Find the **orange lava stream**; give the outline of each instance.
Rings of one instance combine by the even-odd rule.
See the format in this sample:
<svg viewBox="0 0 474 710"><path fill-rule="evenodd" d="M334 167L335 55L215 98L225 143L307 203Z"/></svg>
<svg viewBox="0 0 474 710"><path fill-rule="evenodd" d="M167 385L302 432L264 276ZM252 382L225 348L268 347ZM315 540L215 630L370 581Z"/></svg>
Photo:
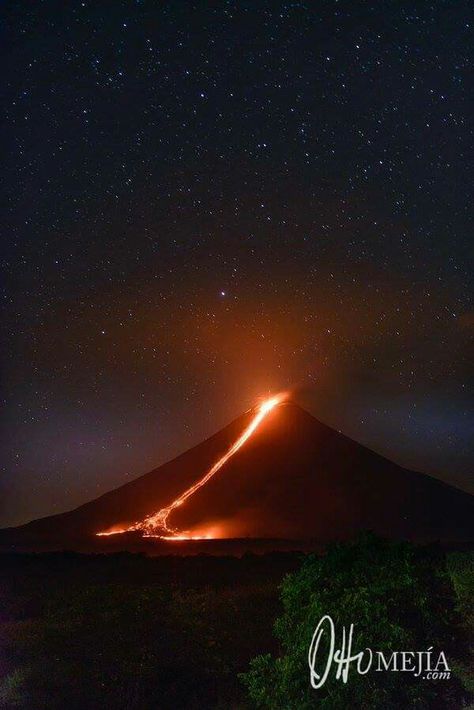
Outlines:
<svg viewBox="0 0 474 710"><path fill-rule="evenodd" d="M187 489L168 506L163 508L151 515L127 528L119 528L97 533L98 536L107 536L134 531L142 531L144 537L155 537L163 539L176 541L181 540L205 539L205 536L192 536L169 527L168 520L170 514L210 480L231 457L238 451L253 434L270 411L284 400L282 395L277 395L265 401L259 406L255 415L248 426L222 457L215 463L203 477Z"/></svg>

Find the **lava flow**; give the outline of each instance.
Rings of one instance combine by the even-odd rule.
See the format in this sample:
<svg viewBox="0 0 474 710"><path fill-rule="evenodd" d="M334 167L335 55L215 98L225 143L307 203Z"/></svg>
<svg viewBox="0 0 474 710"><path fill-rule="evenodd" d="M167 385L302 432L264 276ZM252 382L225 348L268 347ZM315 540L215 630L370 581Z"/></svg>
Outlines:
<svg viewBox="0 0 474 710"><path fill-rule="evenodd" d="M169 505L142 520L126 528L113 528L107 531L97 533L98 536L107 536L135 531L141 531L144 537L154 537L174 541L183 540L202 539L213 537L204 535L194 536L185 532L179 531L169 526L168 521L170 514L210 480L221 468L243 445L249 439L272 409L283 402L283 395L277 395L265 401L259 405L250 423L239 437L228 450L209 470L204 476L186 490Z"/></svg>

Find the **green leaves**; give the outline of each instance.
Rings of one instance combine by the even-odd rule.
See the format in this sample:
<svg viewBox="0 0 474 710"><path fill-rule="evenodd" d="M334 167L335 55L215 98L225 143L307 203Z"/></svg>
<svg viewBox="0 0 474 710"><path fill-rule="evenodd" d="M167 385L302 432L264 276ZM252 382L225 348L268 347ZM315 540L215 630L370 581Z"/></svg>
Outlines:
<svg viewBox="0 0 474 710"><path fill-rule="evenodd" d="M276 658L267 654L253 660L249 671L241 676L254 707L276 710L303 710L316 707L325 710L347 708L368 708L372 710L407 707L426 708L451 707L450 702L461 703L467 693L457 677L436 683L416 678L412 673L370 672L365 677L351 671L347 685L337 680L333 671L322 688L314 691L310 686L307 653L315 627L324 615L330 615L337 629L355 623L354 640L356 653L366 647L390 653L394 651L426 651L431 645L452 659L467 655L465 638L456 613L454 591L448 574L444 555L437 548L419 548L409 544L384 541L371 534L363 534L355 543L331 545L322 557L308 556L299 571L284 578L281 591L284 614L275 622L275 634L281 645L281 655ZM320 650L323 658L326 650L324 639Z"/></svg>

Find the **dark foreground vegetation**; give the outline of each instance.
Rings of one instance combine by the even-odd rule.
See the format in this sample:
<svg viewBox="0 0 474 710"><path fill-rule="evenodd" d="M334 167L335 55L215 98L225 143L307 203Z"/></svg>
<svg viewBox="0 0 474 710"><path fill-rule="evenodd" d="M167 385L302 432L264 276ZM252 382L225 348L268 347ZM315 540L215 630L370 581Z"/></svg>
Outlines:
<svg viewBox="0 0 474 710"><path fill-rule="evenodd" d="M473 627L474 570L471 552L443 553L437 549L385 543L367 535L354 544L334 546L323 556L282 553L223 558L202 556L149 558L135 554L85 555L70 553L0 556L0 708L89 710L93 709L166 710L255 707L294 710L364 708L463 708L469 703L469 634ZM337 626L356 624L355 647L426 651L431 645L445 651L454 668L450 680L428 682L399 673L358 675L352 670L347 685L330 680L320 692L310 689L306 656L313 629L323 614L331 614Z"/></svg>

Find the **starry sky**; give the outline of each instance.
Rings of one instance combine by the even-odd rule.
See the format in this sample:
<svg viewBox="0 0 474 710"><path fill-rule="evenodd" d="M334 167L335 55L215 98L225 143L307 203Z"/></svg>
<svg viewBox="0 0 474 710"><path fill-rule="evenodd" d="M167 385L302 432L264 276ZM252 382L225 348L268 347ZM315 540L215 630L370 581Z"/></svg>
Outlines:
<svg viewBox="0 0 474 710"><path fill-rule="evenodd" d="M69 509L147 471L213 433L267 393L291 388L297 401L323 421L394 460L472 490L473 375L472 190L472 87L469 83L473 22L472 2L254 2L69 1L3 3L3 138L2 340L3 462L0 490L0 523L6 525Z"/></svg>

